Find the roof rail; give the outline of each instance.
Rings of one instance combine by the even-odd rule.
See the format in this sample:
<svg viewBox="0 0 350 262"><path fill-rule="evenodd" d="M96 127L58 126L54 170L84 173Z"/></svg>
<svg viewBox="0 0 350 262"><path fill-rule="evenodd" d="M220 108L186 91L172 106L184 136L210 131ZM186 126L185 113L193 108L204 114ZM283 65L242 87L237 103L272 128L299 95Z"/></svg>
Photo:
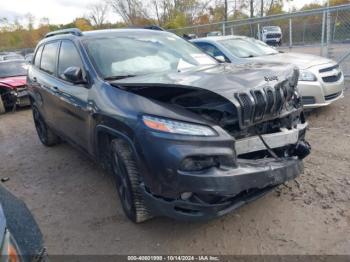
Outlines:
<svg viewBox="0 0 350 262"><path fill-rule="evenodd" d="M60 30L50 32L45 35L45 38L51 37L56 35L67 34L71 34L77 36L82 36L82 33L80 29L76 28L70 28L66 29Z"/></svg>
<svg viewBox="0 0 350 262"><path fill-rule="evenodd" d="M149 25L142 27L145 29L155 30L162 31L166 31L166 30L159 26L155 25Z"/></svg>
<svg viewBox="0 0 350 262"><path fill-rule="evenodd" d="M166 30L159 26L155 25L138 26L137 26L131 25L133 26L129 26L125 28L132 29L146 29L153 30L162 31L166 31Z"/></svg>

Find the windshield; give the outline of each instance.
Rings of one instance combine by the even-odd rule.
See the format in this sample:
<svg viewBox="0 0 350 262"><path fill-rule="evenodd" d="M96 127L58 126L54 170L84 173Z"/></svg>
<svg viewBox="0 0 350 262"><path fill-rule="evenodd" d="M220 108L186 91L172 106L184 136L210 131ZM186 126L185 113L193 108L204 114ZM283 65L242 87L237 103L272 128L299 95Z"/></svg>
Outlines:
<svg viewBox="0 0 350 262"><path fill-rule="evenodd" d="M142 75L153 73L172 71L180 71L202 65L210 65L217 64L216 61L191 44L176 35L168 33L161 33L145 32L134 35L118 34L117 36L102 38L87 39L84 43L89 54L97 70L104 79Z"/></svg>
<svg viewBox="0 0 350 262"><path fill-rule="evenodd" d="M0 62L0 78L10 77L14 76L18 76L27 75L27 67L24 61L12 61L10 62Z"/></svg>
<svg viewBox="0 0 350 262"><path fill-rule="evenodd" d="M232 39L220 40L219 43L220 43L224 46L235 56L239 58L246 58L263 56L276 54L279 52L262 42L262 41L251 38L240 38L238 39Z"/></svg>
<svg viewBox="0 0 350 262"><path fill-rule="evenodd" d="M263 30L268 31L275 32L279 32L280 30L280 28L278 27L264 27Z"/></svg>

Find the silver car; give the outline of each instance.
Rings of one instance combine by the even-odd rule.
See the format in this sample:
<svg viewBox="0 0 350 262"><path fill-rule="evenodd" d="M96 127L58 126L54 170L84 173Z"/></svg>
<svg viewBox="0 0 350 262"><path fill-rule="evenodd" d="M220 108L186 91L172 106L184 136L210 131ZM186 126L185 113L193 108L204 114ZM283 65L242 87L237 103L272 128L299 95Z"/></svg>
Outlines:
<svg viewBox="0 0 350 262"><path fill-rule="evenodd" d="M223 61L236 64L258 62L284 62L296 65L300 70L300 74L298 87L305 108L315 108L328 105L337 100L343 97L344 81L344 76L338 64L334 61L330 59L318 56L306 54L289 52L287 53L280 52L261 41L255 39L242 36L221 36L217 37L209 37L196 39L190 41L212 56Z"/></svg>

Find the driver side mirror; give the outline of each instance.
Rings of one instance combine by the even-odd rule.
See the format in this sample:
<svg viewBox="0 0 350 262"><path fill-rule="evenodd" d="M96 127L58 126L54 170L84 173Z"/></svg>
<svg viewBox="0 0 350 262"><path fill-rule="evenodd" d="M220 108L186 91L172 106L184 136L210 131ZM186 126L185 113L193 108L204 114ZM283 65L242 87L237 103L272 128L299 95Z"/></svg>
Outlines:
<svg viewBox="0 0 350 262"><path fill-rule="evenodd" d="M63 79L64 79L74 84L82 84L86 83L86 82L83 77L82 69L78 67L68 67L63 73Z"/></svg>
<svg viewBox="0 0 350 262"><path fill-rule="evenodd" d="M225 57L221 55L217 56L215 56L215 59L219 61L221 63L225 63L226 61Z"/></svg>

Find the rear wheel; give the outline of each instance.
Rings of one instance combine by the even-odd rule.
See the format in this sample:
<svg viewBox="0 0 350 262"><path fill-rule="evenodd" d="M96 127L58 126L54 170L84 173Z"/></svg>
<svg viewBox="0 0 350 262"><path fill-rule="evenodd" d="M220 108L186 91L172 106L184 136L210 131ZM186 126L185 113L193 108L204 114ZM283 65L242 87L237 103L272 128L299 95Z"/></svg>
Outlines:
<svg viewBox="0 0 350 262"><path fill-rule="evenodd" d="M0 114L2 114L6 112L5 106L1 96L0 94Z"/></svg>
<svg viewBox="0 0 350 262"><path fill-rule="evenodd" d="M135 223L139 223L147 220L153 217L145 204L142 193L140 189L140 178L138 168L132 151L128 144L122 140L118 139L112 140L112 170L116 180L118 194L124 211L127 217Z"/></svg>
<svg viewBox="0 0 350 262"><path fill-rule="evenodd" d="M36 107L34 105L33 107L33 117L36 130L39 138L42 143L46 146L52 146L58 144L60 141L59 137L53 133L51 129L47 126L43 118Z"/></svg>

